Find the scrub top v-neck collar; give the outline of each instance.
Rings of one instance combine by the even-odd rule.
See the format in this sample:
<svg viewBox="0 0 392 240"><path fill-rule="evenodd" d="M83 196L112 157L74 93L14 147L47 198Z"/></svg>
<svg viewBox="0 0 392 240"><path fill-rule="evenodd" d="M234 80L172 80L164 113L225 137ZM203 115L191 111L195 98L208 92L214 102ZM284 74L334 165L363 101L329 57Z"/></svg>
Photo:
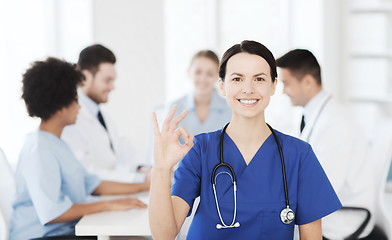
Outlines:
<svg viewBox="0 0 392 240"><path fill-rule="evenodd" d="M231 137L225 131L224 136L224 146L223 151L225 151L225 146L228 147L235 149L235 152L240 156L242 161L234 161L234 169L237 169L237 167L244 167L246 168L250 166L254 160L261 159L262 159L264 154L263 153L262 149L264 149L266 144L267 146L271 140L272 134L271 132L269 135L260 146L248 164L247 165L244 157L239 149ZM224 162L225 160L226 159L224 155ZM231 162L230 165L232 164ZM238 165L235 164L237 163Z"/></svg>

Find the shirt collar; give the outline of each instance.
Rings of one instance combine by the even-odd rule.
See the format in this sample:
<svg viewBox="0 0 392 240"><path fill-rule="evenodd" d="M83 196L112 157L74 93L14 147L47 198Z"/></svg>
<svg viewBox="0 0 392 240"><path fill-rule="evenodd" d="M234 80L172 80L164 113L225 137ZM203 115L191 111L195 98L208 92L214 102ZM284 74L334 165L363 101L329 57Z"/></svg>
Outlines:
<svg viewBox="0 0 392 240"><path fill-rule="evenodd" d="M191 93L187 95L186 105L186 109L190 110L188 111L195 110L195 103L194 92Z"/></svg>
<svg viewBox="0 0 392 240"><path fill-rule="evenodd" d="M310 123L315 116L318 110L321 106L325 100L325 99L328 95L326 91L322 90L314 96L304 107L304 113L305 122L306 124Z"/></svg>
<svg viewBox="0 0 392 240"><path fill-rule="evenodd" d="M93 116L97 116L99 111L99 105L92 100L92 99L88 97L80 90L78 90L78 95L79 101Z"/></svg>
<svg viewBox="0 0 392 240"><path fill-rule="evenodd" d="M222 101L219 101L221 97L217 94L215 90L213 90L211 98L210 107L210 109L216 110L225 109L225 105L222 105ZM193 92L189 94L188 95L186 102L187 100L187 106L186 106L188 110L195 110L195 101L194 92Z"/></svg>

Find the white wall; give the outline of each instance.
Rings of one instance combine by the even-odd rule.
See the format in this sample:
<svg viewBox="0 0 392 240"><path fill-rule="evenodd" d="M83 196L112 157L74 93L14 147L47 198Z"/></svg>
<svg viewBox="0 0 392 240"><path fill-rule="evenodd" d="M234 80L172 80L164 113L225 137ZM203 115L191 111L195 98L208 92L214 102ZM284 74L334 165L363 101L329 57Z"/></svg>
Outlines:
<svg viewBox="0 0 392 240"><path fill-rule="evenodd" d="M39 123L37 119L31 119L28 115L24 103L21 99L22 75L32 61L44 58L49 53L52 48L51 42L48 42L46 37L48 33L48 10L45 0L35 0L37 1L21 0L14 1L8 0L2 0L1 3L4 10L1 14L3 24L0 33L2 46L0 58L2 68L0 77L1 99L0 110L1 114L0 121L0 146L4 151L11 164L15 166L26 133L36 128Z"/></svg>
<svg viewBox="0 0 392 240"><path fill-rule="evenodd" d="M245 39L254 39L265 43L277 57L294 48L308 48L315 54L322 66L323 78L325 88L343 100L347 94L347 80L341 72L345 63L342 56L343 38L347 38L343 27L345 23L342 17L345 1L335 0L245 0L240 2L233 0L151 0L147 1L67 0L0 0L0 81L0 108L2 115L0 119L0 144L12 162L16 162L17 156L25 134L35 128L39 122L28 117L23 102L20 98L21 75L31 61L52 55L71 61L76 61L80 50L90 44L97 42L105 45L114 51L117 57L118 78L108 104L104 106L111 114L119 129L123 131L142 154L146 154L147 144L151 129L150 115L153 108L162 105L168 100L183 94L190 85L186 72L190 59L194 52L202 48L211 48L220 55L233 44ZM292 121L301 113L301 109L292 108L288 98L280 94L283 88L279 83L277 93L268 109L267 120L275 127L292 133L291 128L298 129L298 123ZM360 109L363 114L370 115L376 110L368 110ZM385 112L389 105L379 111Z"/></svg>
<svg viewBox="0 0 392 240"><path fill-rule="evenodd" d="M166 85L165 90L167 94L166 102L170 102L180 97L192 89L192 84L188 74L188 70L191 59L195 53L201 50L208 49L215 51L220 58L221 52L218 52L217 39L218 34L217 31L218 20L216 5L217 0L164 0L164 9L165 53Z"/></svg>
<svg viewBox="0 0 392 240"><path fill-rule="evenodd" d="M91 0L80 0L76 1L62 0L0 0L0 106L0 146L4 151L11 164L15 167L21 147L24 141L26 134L38 128L39 120L28 116L23 100L21 99L22 75L29 66L31 62L44 59L48 56L53 56L71 61L76 61L80 49L92 41L91 14Z"/></svg>
<svg viewBox="0 0 392 240"><path fill-rule="evenodd" d="M142 154L146 154L148 137L151 129L151 115L153 107L164 103L165 97L164 49L163 0L145 1L137 1L119 0L113 1L97 0L93 2L93 38L95 42L103 44L112 50L115 54L118 61L116 65L118 77L115 83L115 88L109 98L109 102L104 107L109 112L116 123L118 128L128 136L133 144L139 149Z"/></svg>

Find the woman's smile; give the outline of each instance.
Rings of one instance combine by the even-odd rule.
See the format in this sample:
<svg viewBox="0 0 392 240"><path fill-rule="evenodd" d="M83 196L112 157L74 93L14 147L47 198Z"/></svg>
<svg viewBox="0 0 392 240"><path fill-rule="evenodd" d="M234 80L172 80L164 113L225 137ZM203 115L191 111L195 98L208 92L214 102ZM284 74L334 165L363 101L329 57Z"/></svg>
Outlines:
<svg viewBox="0 0 392 240"><path fill-rule="evenodd" d="M252 99L246 98L241 98L236 100L243 106L248 107L252 107L256 105L259 101L261 99L250 98Z"/></svg>

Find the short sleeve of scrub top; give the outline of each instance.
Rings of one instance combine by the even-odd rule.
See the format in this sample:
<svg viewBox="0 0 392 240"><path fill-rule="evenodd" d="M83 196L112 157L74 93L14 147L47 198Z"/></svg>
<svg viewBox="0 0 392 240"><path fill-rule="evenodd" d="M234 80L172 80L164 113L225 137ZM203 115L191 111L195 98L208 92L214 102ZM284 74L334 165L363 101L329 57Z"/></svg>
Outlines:
<svg viewBox="0 0 392 240"><path fill-rule="evenodd" d="M190 215L192 210L194 199L200 195L200 176L201 167L200 158L200 146L198 140L194 137L194 145L192 149L188 153L179 164L174 176L174 180L172 190L172 195L177 196L181 198L189 204L190 208L188 213L188 217ZM188 177L182 177L186 175Z"/></svg>
<svg viewBox="0 0 392 240"><path fill-rule="evenodd" d="M216 224L220 222L215 203L211 182L212 169L219 163L219 146L220 130L215 132L195 136L194 146L190 151L180 162L174 176L174 182L172 188L172 196L177 196L187 202L191 210L195 198L200 196L200 203L188 233L188 239L214 239L227 237L231 239L241 238L246 239L292 239L294 232L294 224L301 225L317 220L341 208L341 204L325 173L312 150L309 144L295 138L275 131L281 143L285 162L290 207L295 213L295 221L288 225L281 222L280 217L280 211L285 208L284 192L279 152L274 137L270 135L260 148L248 166L244 162L241 153L226 133L224 139L224 161L232 166L237 177L237 216L236 221L240 222L240 227L227 229L216 229ZM229 224L233 217L234 204L233 197L233 188L229 185L216 185L225 191L219 196L220 209L225 222Z"/></svg>
<svg viewBox="0 0 392 240"><path fill-rule="evenodd" d="M308 152L299 164L297 203L296 219L295 222L297 225L301 225L309 223L328 215L342 207L340 202L321 165L309 144L308 147Z"/></svg>
<svg viewBox="0 0 392 240"><path fill-rule="evenodd" d="M62 182L59 163L51 153L47 151L36 151L31 158L29 162L30 163L28 167L24 168L24 174L30 195L39 219L42 224L45 224L61 215L69 209L73 204L69 197L64 194L61 188Z"/></svg>

